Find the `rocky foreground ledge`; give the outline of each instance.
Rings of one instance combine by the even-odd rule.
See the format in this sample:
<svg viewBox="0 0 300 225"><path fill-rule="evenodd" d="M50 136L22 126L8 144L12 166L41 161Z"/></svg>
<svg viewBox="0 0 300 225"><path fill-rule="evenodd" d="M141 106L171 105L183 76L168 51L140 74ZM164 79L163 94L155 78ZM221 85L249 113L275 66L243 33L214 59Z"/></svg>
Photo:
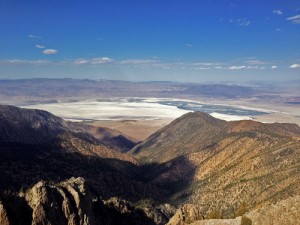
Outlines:
<svg viewBox="0 0 300 225"><path fill-rule="evenodd" d="M271 204L267 206L249 212L245 214L234 219L210 219L204 220L200 210L196 207L190 204L187 204L178 209L175 214L166 225L184 225L188 224L195 225L300 225L300 196L295 196L279 202L275 204Z"/></svg>
<svg viewBox="0 0 300 225"><path fill-rule="evenodd" d="M84 179L79 177L70 179L60 183L53 183L41 181L28 190L15 194L8 192L3 193L0 200L0 225L29 224L35 225L42 224L73 225L103 225L126 224L138 225L141 224L151 225L158 224L166 224L169 219L174 213L174 208L167 204L156 206L149 204L139 205L135 205L125 200L114 197L107 200L103 200L99 197L93 196L87 187Z"/></svg>

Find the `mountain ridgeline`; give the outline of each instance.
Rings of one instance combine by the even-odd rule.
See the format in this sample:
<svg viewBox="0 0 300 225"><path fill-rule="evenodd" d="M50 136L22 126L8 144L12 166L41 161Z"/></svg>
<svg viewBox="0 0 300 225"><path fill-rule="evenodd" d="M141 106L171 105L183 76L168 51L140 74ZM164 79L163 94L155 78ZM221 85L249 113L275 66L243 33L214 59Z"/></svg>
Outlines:
<svg viewBox="0 0 300 225"><path fill-rule="evenodd" d="M47 112L39 110L22 109L12 106L0 106L0 125L1 166L1 171L5 171L0 178L1 189L6 189L17 190L22 187L26 188L38 182L42 179L59 182L68 178L81 176L85 178L87 182L92 184L92 189L106 197L128 195L134 198L139 199L143 193L151 193L151 184L144 185L144 183L138 179L138 172L137 161L132 157L119 151L119 146L115 147L119 132L103 128L101 130L79 123L74 123L66 121ZM127 143L135 144L126 138ZM121 139L125 139L123 135Z"/></svg>
<svg viewBox="0 0 300 225"><path fill-rule="evenodd" d="M109 224L166 224L171 217L170 225L196 223L202 224L197 220L226 218L229 224L242 224L252 219L253 224L259 224L254 221L265 221L270 204L280 204L289 215L290 200L283 202L290 197L300 195L300 127L293 124L267 124L251 121L242 121L228 122L214 118L207 114L198 112L186 114L156 132L141 143L137 143L129 137L115 130L88 126L80 123L68 122L45 111L22 109L17 107L2 105L0 109L0 168L2 172L0 179L0 224ZM269 212L275 222L277 214ZM175 215L174 206L180 209ZM257 213L260 208L265 214ZM269 221L263 224L274 224Z"/></svg>
<svg viewBox="0 0 300 225"><path fill-rule="evenodd" d="M203 217L233 218L249 210L282 200L300 193L300 167L299 163L300 153L300 127L293 124L267 124L251 121L243 121L227 122L216 119L204 113L196 112L184 115L160 130L141 143L135 146L130 152L135 158L148 165L148 169L145 173L149 180L169 190L168 201L176 205L190 203L198 207L199 211L204 212Z"/></svg>

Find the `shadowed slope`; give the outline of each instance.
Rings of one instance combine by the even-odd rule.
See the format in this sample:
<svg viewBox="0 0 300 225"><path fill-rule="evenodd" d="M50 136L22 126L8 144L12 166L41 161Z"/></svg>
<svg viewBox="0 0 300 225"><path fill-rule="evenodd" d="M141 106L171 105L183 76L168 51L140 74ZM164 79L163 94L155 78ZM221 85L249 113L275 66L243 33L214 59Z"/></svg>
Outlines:
<svg viewBox="0 0 300 225"><path fill-rule="evenodd" d="M12 142L30 144L42 144L53 141L59 136L66 133L71 133L76 136L80 136L81 139L93 144L100 145L104 148L105 147L122 152L126 152L136 144L135 142L126 137L121 133L115 130L106 128L98 128L80 123L76 122L76 123L64 120L46 111L40 110L24 109L12 106L4 105L0 105L0 142Z"/></svg>
<svg viewBox="0 0 300 225"><path fill-rule="evenodd" d="M140 178L136 160L130 156L109 148L106 143L103 143L96 138L87 133L90 127L77 123L68 122L47 112L39 110L31 110L23 109L11 106L0 106L0 165L2 173L0 177L0 189L10 189L15 191L22 187L26 188L42 179L60 182L73 176L80 176L85 178L93 190L104 197L121 196L127 199L131 199L138 200L145 197L151 197L160 196L162 193L155 188L152 184L144 181Z"/></svg>

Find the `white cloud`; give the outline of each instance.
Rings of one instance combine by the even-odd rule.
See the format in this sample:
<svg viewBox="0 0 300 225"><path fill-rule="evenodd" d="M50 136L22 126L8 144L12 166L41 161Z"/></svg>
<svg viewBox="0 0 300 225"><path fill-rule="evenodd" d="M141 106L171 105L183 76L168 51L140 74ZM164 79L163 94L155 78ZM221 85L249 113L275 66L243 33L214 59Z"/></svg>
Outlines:
<svg viewBox="0 0 300 225"><path fill-rule="evenodd" d="M300 64L292 64L290 67L290 68L295 69L300 69Z"/></svg>
<svg viewBox="0 0 300 225"><path fill-rule="evenodd" d="M210 70L212 68L208 67L196 67L191 69L198 70Z"/></svg>
<svg viewBox="0 0 300 225"><path fill-rule="evenodd" d="M276 28L275 31L277 32L281 32L281 29L280 28Z"/></svg>
<svg viewBox="0 0 300 225"><path fill-rule="evenodd" d="M7 59L5 60L0 60L0 64L13 64L11 65L26 64L34 65L47 64L51 62L47 60L31 60L15 59Z"/></svg>
<svg viewBox="0 0 300 225"><path fill-rule="evenodd" d="M39 36L30 34L26 36L29 38L36 39L41 39L43 37Z"/></svg>
<svg viewBox="0 0 300 225"><path fill-rule="evenodd" d="M300 15L294 15L296 16L288 17L287 20L290 21L291 21L296 24L300 24Z"/></svg>
<svg viewBox="0 0 300 225"><path fill-rule="evenodd" d="M38 45L35 45L36 48L40 48L41 49L45 48L45 46L37 44Z"/></svg>
<svg viewBox="0 0 300 225"><path fill-rule="evenodd" d="M136 64L140 65L139 64L141 65L157 63L157 60L149 59L130 59L128 60L123 60L119 63L124 64L131 64L138 65Z"/></svg>
<svg viewBox="0 0 300 225"><path fill-rule="evenodd" d="M102 64L114 62L113 61L111 58L105 57L101 57L103 58L94 58L91 60L91 64Z"/></svg>
<svg viewBox="0 0 300 225"><path fill-rule="evenodd" d="M237 70L250 69L248 70L255 69L266 69L266 67L251 66L247 66L244 65L240 66L231 66L226 69L233 70Z"/></svg>
<svg viewBox="0 0 300 225"><path fill-rule="evenodd" d="M99 58L85 59L81 58L74 61L73 63L77 65L92 64L92 65L103 64L111 63L114 61L110 58L106 57L97 57Z"/></svg>
<svg viewBox="0 0 300 225"><path fill-rule="evenodd" d="M277 69L278 67L279 66L275 66L275 65L270 68L272 69Z"/></svg>
<svg viewBox="0 0 300 225"><path fill-rule="evenodd" d="M85 59L78 59L74 61L74 64L78 65L87 64L89 63L89 61Z"/></svg>
<svg viewBox="0 0 300 225"><path fill-rule="evenodd" d="M193 47L193 45L189 43L186 43L185 46L189 47Z"/></svg>
<svg viewBox="0 0 300 225"><path fill-rule="evenodd" d="M246 66L231 66L227 68L230 70L237 70L246 69Z"/></svg>
<svg viewBox="0 0 300 225"><path fill-rule="evenodd" d="M282 15L284 13L280 10L273 10L273 14L278 15Z"/></svg>
<svg viewBox="0 0 300 225"><path fill-rule="evenodd" d="M221 66L217 66L213 68L216 69L221 70L219 69L223 69L225 68Z"/></svg>
<svg viewBox="0 0 300 225"><path fill-rule="evenodd" d="M192 65L197 66L218 66L223 65L223 63L219 63L209 62L198 62L196 63L192 63Z"/></svg>
<svg viewBox="0 0 300 225"><path fill-rule="evenodd" d="M48 55L57 54L58 52L58 50L54 49L46 49L42 51L43 54Z"/></svg>

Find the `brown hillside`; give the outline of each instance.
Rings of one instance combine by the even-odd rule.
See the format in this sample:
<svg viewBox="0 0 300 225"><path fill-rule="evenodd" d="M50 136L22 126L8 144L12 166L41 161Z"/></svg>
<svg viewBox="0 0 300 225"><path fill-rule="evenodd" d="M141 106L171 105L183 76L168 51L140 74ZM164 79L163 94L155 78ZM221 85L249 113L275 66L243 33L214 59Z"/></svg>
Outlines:
<svg viewBox="0 0 300 225"><path fill-rule="evenodd" d="M245 211L270 203L274 203L278 201L300 193L300 129L297 125L289 124L265 124L251 121L227 122L216 119L202 113L190 113L176 120L168 126L162 129L137 146L131 151L138 159L150 162L164 162L160 164L155 163L149 164L147 174L149 179L169 190L169 200L176 204L185 203L192 203L196 205L203 211L205 217L211 212L218 211L217 215L224 217L234 217Z"/></svg>
<svg viewBox="0 0 300 225"><path fill-rule="evenodd" d="M181 155L185 155L192 152L203 149L222 139L227 133L229 128L228 124L224 121L216 119L207 114L199 112L186 114L170 123L170 124L158 131L141 143L133 148L130 152L136 158L146 162L166 162Z"/></svg>

